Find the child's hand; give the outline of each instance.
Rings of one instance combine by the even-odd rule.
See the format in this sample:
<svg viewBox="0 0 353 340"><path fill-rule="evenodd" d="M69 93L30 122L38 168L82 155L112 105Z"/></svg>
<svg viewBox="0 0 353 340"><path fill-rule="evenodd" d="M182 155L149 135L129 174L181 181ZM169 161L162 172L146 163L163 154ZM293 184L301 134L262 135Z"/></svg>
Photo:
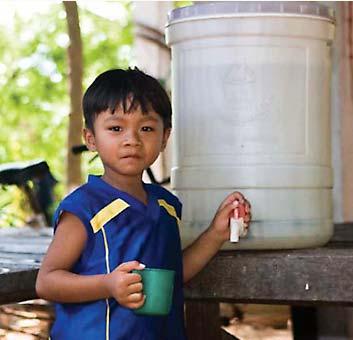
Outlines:
<svg viewBox="0 0 353 340"><path fill-rule="evenodd" d="M121 305L128 308L135 309L140 307L144 304L145 298L142 292L143 287L141 281L141 276L135 273L130 272L135 269L140 270L144 268L145 266L137 261L131 261L120 264L114 271L107 275L107 286L111 296L115 298L119 303Z"/></svg>
<svg viewBox="0 0 353 340"><path fill-rule="evenodd" d="M236 216L240 218L241 216L243 219L247 229L251 219L251 209L250 204L240 192L233 192L223 201L218 209L209 229L213 234L216 239L222 244L226 241L230 239L230 230L229 225L230 221L230 217Z"/></svg>

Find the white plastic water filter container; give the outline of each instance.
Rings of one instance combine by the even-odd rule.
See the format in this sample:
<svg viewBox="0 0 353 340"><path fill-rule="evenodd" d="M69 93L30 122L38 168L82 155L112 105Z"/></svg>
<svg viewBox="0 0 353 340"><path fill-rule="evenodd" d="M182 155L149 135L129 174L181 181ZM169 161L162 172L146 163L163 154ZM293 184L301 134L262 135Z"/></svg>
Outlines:
<svg viewBox="0 0 353 340"><path fill-rule="evenodd" d="M195 239L209 224L221 201L232 191L239 190L248 198L252 206L252 221L248 235L238 243L226 243L223 249L255 249L298 248L324 245L333 234L331 194L332 184L330 129L330 103L331 45L334 34L334 20L332 10L318 3L306 2L206 2L173 10L169 15L166 31L167 42L172 51L172 102L174 113L173 127L174 131L173 150L172 187L183 203L183 223L181 229L182 242L185 246Z"/></svg>

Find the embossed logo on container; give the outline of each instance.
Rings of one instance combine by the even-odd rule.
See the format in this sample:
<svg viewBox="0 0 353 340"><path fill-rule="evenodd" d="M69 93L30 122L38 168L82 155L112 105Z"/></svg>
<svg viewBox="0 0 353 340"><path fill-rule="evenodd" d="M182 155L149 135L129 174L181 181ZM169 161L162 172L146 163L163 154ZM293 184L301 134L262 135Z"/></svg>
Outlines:
<svg viewBox="0 0 353 340"><path fill-rule="evenodd" d="M223 112L226 117L224 117L229 123L236 124L243 124L258 120L264 117L271 110L270 106L274 99L269 96L264 96L261 98L256 97L257 89L257 81L255 72L244 60L244 63L231 65L227 68L225 73L223 76L224 80L222 80L225 109Z"/></svg>

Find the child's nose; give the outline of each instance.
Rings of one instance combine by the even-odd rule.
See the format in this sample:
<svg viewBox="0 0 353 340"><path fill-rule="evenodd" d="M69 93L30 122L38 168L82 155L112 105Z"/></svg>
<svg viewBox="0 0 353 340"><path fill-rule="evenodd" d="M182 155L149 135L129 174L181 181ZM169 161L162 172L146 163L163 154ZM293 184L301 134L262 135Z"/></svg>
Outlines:
<svg viewBox="0 0 353 340"><path fill-rule="evenodd" d="M124 141L124 145L133 146L140 145L141 143L141 141L138 133L134 131L127 131Z"/></svg>

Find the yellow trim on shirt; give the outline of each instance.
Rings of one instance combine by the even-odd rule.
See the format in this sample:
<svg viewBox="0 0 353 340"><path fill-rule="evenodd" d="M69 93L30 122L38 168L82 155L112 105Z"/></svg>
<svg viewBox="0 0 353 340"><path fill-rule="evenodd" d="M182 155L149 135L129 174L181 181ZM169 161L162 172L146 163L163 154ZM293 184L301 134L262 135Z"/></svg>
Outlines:
<svg viewBox="0 0 353 340"><path fill-rule="evenodd" d="M103 226L113 218L118 215L124 210L129 207L129 204L127 203L123 200L119 198L113 201L98 212L90 221L91 225L93 229L94 233L98 232Z"/></svg>
<svg viewBox="0 0 353 340"><path fill-rule="evenodd" d="M104 227L102 228L101 228L103 237L105 252L106 271L107 273L108 274L110 273L109 256L109 248L107 238Z"/></svg>
<svg viewBox="0 0 353 340"><path fill-rule="evenodd" d="M179 217L178 217L176 212L175 207L169 204L164 200L163 199L159 199L158 202L161 207L165 208L169 215L170 215L175 218L176 218L178 225L179 227L181 222L181 221Z"/></svg>
<svg viewBox="0 0 353 340"><path fill-rule="evenodd" d="M107 309L106 316L106 340L109 340L110 339L109 335L110 329L110 310L109 301L110 300L106 299L106 305Z"/></svg>
<svg viewBox="0 0 353 340"><path fill-rule="evenodd" d="M107 238L104 227L101 228L101 229L103 237L105 252L106 271L108 275L110 273L109 254L109 247L108 243ZM109 340L110 322L110 310L109 301L110 300L106 299L106 340Z"/></svg>
<svg viewBox="0 0 353 340"><path fill-rule="evenodd" d="M102 232L103 239L105 251L105 257L106 271L108 275L110 273L109 254L109 246L104 226L105 224L118 215L130 205L120 198L113 201L98 212L90 221L94 234L101 230ZM110 324L110 312L109 299L106 299L106 330L105 339L109 340Z"/></svg>

